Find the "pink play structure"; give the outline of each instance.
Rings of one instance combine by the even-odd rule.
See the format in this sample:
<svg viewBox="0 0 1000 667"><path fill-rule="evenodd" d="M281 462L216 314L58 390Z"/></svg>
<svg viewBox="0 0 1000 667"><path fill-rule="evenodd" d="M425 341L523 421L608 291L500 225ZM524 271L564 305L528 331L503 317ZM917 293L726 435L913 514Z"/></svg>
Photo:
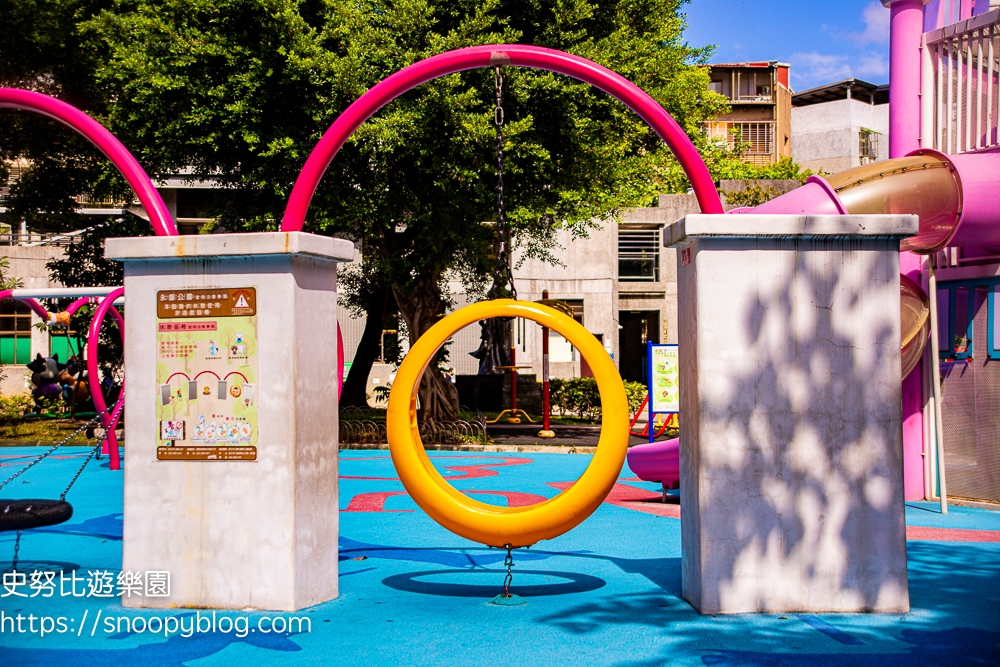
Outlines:
<svg viewBox="0 0 1000 667"><path fill-rule="evenodd" d="M996 73L974 64L971 54L965 67L959 62L959 75L967 80L964 117L955 120L956 144L975 151L949 155L933 148L930 135L921 143L921 130L934 127L927 115L934 112L932 105L921 106L921 88L933 83L933 73L923 70L935 63L920 53L925 34L951 24L950 31L969 30L968 53L973 53L975 30L983 31L989 22L1000 20L987 2L968 0L933 0L925 6L924 0L881 0L891 10L890 77L890 160L860 166L828 177L811 176L804 186L755 208L736 209L729 213L810 214L918 214L919 234L901 243L902 358L905 498L909 500L934 496L933 482L926 488L925 462L924 405L932 405L937 432L929 438L935 440L938 465L937 488L943 513L947 511L941 427L938 363L931 362L931 396L924 396L920 370L929 333L933 339L931 355L938 349L935 299L929 301L918 284L923 263L919 255L929 255L946 248L980 248L993 253L1000 253L1000 186L1000 152L986 120L985 137L979 99L973 104L973 87L982 99L982 88L995 82ZM629 467L643 480L661 482L665 489L675 486L679 477L678 439L633 447L628 454ZM936 296L933 268L929 263L931 295ZM953 127L948 119L949 146Z"/></svg>

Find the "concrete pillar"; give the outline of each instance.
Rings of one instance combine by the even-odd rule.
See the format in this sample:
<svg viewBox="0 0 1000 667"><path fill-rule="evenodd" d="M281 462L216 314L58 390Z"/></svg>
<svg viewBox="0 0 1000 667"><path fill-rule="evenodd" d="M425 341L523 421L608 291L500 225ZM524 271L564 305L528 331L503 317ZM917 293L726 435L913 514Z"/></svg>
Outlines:
<svg viewBox="0 0 1000 667"><path fill-rule="evenodd" d="M664 230L664 244L677 247L682 430L681 435L682 569L684 597L702 613L908 611L900 400L899 240L917 232L917 216L695 215L687 216Z"/></svg>
<svg viewBox="0 0 1000 667"><path fill-rule="evenodd" d="M105 256L124 262L126 294L126 440L123 571L144 573L169 572L169 596L123 596L123 605L134 607L207 607L233 609L295 610L337 597L338 537L336 326L336 262L351 260L354 246L346 241L296 232L108 239Z"/></svg>

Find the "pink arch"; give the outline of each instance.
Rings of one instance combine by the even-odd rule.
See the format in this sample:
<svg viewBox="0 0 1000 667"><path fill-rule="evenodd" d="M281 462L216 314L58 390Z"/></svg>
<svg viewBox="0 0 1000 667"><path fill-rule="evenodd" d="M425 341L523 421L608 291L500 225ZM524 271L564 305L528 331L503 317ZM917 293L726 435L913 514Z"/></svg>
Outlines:
<svg viewBox="0 0 1000 667"><path fill-rule="evenodd" d="M724 213L722 204L706 165L683 130L664 108L643 90L617 73L586 59L557 50L529 45L499 44L470 47L447 52L410 65L380 82L351 104L326 131L308 158L294 186L282 220L282 231L301 231L312 197L326 169L338 151L358 127L381 108L402 94L421 84L444 75L475 68L498 66L513 66L543 69L567 75L590 84L623 102L652 127L674 153L691 182L702 211L706 213Z"/></svg>
<svg viewBox="0 0 1000 667"><path fill-rule="evenodd" d="M160 195L143 169L124 145L102 125L75 107L52 97L31 91L9 88L0 88L0 108L13 108L32 111L61 122L91 141L121 172L135 192L149 215L151 225L157 235L177 235L176 227Z"/></svg>
<svg viewBox="0 0 1000 667"><path fill-rule="evenodd" d="M97 357L100 328L109 311L115 320L124 343L124 321L113 304L116 299L124 294L124 288L118 288L107 295L99 304L94 315L88 335L87 350L87 366L92 398L99 414L107 409L100 380ZM120 470L120 458L115 430L120 414L112 420L114 414L123 403L125 394L124 379L118 399L112 412L102 415L102 423L108 434L106 442L106 451L109 455L110 470Z"/></svg>

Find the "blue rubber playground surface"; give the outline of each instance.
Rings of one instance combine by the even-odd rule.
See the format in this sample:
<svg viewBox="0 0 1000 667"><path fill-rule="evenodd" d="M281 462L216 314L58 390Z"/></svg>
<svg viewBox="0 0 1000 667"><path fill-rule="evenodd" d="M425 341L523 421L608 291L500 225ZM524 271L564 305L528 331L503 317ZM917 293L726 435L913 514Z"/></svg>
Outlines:
<svg viewBox="0 0 1000 667"><path fill-rule="evenodd" d="M136 665L143 667L234 665L599 665L824 666L873 665L887 667L1000 665L1000 512L956 506L943 517L932 503L907 503L909 578L912 612L904 615L775 615L701 616L682 599L679 506L659 503L657 486L637 481L626 467L609 500L576 530L515 555L513 590L528 601L523 606L499 607L488 603L502 589L504 554L464 540L438 526L412 503L397 479L387 451L341 451L340 598L296 613L215 612L215 632L210 629L211 610L138 611L123 608L116 591L105 597L121 570L122 474L108 470L106 461L92 462L68 497L76 511L69 523L24 533L20 550L21 572L54 572L54 590L45 587L45 575L0 590L0 665ZM440 453L431 457L457 488L493 503L527 504L552 495L579 476L591 458L585 455ZM57 497L85 456L85 449L73 448L37 466L2 491L3 498ZM0 448L0 479L4 479L41 450ZM0 569L9 569L14 547L14 533L0 533ZM6 618L22 615L21 628Z"/></svg>

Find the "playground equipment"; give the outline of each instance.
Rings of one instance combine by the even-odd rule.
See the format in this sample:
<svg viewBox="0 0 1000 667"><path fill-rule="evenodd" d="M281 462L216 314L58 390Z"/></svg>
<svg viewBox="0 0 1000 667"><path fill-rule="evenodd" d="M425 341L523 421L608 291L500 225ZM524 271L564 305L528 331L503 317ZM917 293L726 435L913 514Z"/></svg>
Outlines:
<svg viewBox="0 0 1000 667"><path fill-rule="evenodd" d="M517 373L518 369L531 368L530 366L520 366L516 365L516 350L515 346L511 345L509 351L510 353L511 365L503 366L494 366L498 370L507 371L510 373L511 387L511 408L502 410L495 419L485 422L489 424L499 423L507 414L506 422L510 424L520 424L522 416L528 423L536 423L525 411L517 408Z"/></svg>
<svg viewBox="0 0 1000 667"><path fill-rule="evenodd" d="M550 539L580 522L598 506L612 487L603 482L617 461L618 470L623 462L628 435L628 409L618 372L602 347L589 334L581 341L575 339L584 330L567 316L542 306L503 301L474 304L450 315L427 332L428 344L416 343L401 366L391 391L387 420L391 453L404 484L419 506L449 529L492 546L527 546L540 539ZM562 334L572 331L576 345L593 369L601 390L605 425L594 461L602 461L600 469L591 467L575 486L536 508L499 508L474 502L453 489L432 468L414 431L416 395L421 371L447 337L439 338L446 325L513 314L544 323ZM326 131L307 160L293 188L282 222L282 231L301 231L310 201L325 170L343 144L364 121L390 101L414 87L438 77L473 68L507 66L530 67L559 72L590 84L622 101L648 123L673 151L687 174L703 212L722 213L722 205L711 176L689 138L671 116L645 92L621 76L589 60L551 49L527 45L487 45L460 49L419 61L382 81L349 106ZM613 422L619 433L611 436L608 426Z"/></svg>
<svg viewBox="0 0 1000 667"><path fill-rule="evenodd" d="M512 548L528 546L563 533L580 523L598 507L613 487L624 460L627 443L628 408L623 386L613 363L599 342L578 323L554 309L530 302L499 300L469 305L447 316L428 330L413 346L401 364L391 390L387 415L388 437L393 461L401 480L416 503L443 526L464 537L490 546ZM553 329L568 339L591 365L601 393L604 419L597 450L588 468L572 487L546 502L526 507L501 507L479 502L457 491L437 472L420 443L416 419L416 389L429 361L444 342L462 327L488 317L523 317Z"/></svg>
<svg viewBox="0 0 1000 667"><path fill-rule="evenodd" d="M677 488L680 480L679 461L679 438L674 438L663 441L638 445L629 449L627 457L629 469L633 471L639 478L645 481L661 483L664 491Z"/></svg>
<svg viewBox="0 0 1000 667"><path fill-rule="evenodd" d="M89 463L104 445L107 432L99 438L58 499L7 499L0 501L0 532L17 531L11 570L16 573L19 553L23 531L63 523L73 516L73 506L66 501L66 497ZM97 415L70 435L30 462L0 483L0 491L17 478L61 448L70 440L84 431L99 420L102 415ZM117 412L121 412L122 406L118 405Z"/></svg>
<svg viewBox="0 0 1000 667"><path fill-rule="evenodd" d="M128 599L125 604L295 609L336 596L336 492L336 457L328 454L332 423L317 423L325 409L333 351L313 346L314 331L336 327L335 262L353 258L352 244L300 233L315 188L334 155L360 124L394 98L435 77L477 67L520 66L547 69L590 83L627 104L661 136L684 167L703 211L717 215L723 209L710 174L685 133L653 99L619 75L580 57L528 45L487 45L445 53L414 64L382 81L351 105L323 135L296 181L278 233L191 237L180 243L168 215L153 222L158 237L108 240L107 256L125 261L129 294L130 442L134 448L125 485L124 570L170 569L175 587L170 600ZM570 318L538 304L501 300L471 305L438 322L414 346L400 368L390 396L388 431L393 461L406 488L421 507L444 526L470 539L508 549L555 537L588 517L610 491L624 460L628 434L628 407L616 368L598 342ZM577 346L594 371L604 404L605 428L591 466L571 488L536 506L513 508L479 504L452 488L427 459L415 423L416 393L421 375L441 344L460 327L488 317L524 317L555 329ZM204 393L174 395L157 384L160 363L171 365L159 342L181 343L188 331L200 353L209 322L190 321L207 310L218 327L237 317L237 332L261 394L258 428L252 411L250 443L228 452L185 446L185 417ZM779 221L770 216L748 218L757 228L697 215L667 230L671 243L688 244L690 262L705 267L726 242L757 244L744 257L764 263L785 252L785 236L797 254L800 243L818 235L831 245L874 242L885 283L894 293L866 294L860 271L850 274L847 287L865 304L878 302L873 312L894 345L897 300L889 241L918 231L909 217L848 218L843 207L818 230L804 228L802 219ZM765 468L737 467L716 507L694 478L681 491L703 495L688 498L682 519L685 538L685 595L703 610L711 610L722 574L768 598L758 576L716 566L734 532L757 525L745 506L732 509L733 491L754 483ZM897 529L896 480L890 475L881 487L891 511L870 507L852 516L850 540L868 538L864 551L849 553L871 577L862 582L866 601L872 586L889 585L897 594L878 597L877 609L898 610L905 606L905 571L899 580L903 534ZM757 601L757 609L858 610L857 599L808 598L814 588L841 581L835 571L822 582L792 581L796 572L815 571L816 564L777 559L765 575L767 585L786 580L796 593L774 604ZM713 355L724 349L733 358L700 360L699 375L714 367L722 379L740 367L741 355L758 354L758 368L769 362L761 348L775 332L734 351L732 341L711 341ZM0 90L0 104L45 111L89 136L108 137L43 96L20 98ZM883 392L869 405L848 391L845 408L891 414L893 384L883 376L890 364L879 358L877 389ZM127 164L152 218L163 202L123 147L104 153ZM708 289L683 307L699 310L700 318L680 317L682 323L732 316L734 309L709 301L717 296ZM868 328L860 327L836 354L876 349ZM712 442L697 440L686 469L702 475L712 467L712 459L701 461ZM875 424L887 457L894 451L891 418ZM748 294L761 285L762 273L744 272L737 284ZM188 304L184 314L160 308L170 292ZM682 270L681 287L691 294L692 281L706 279L710 270L694 276L693 269ZM777 377L796 377L798 359L774 366ZM780 516L762 515L769 530L790 534ZM237 311L236 293L251 296L256 289L256 305ZM778 405L772 414L796 418L806 409ZM258 466L234 461L258 460L257 437L269 434ZM709 431L694 420L685 432L696 438ZM692 383L691 397L711 396L705 384ZM875 469L853 470L851 480L866 480ZM198 300L227 303L226 309L194 305ZM693 332L694 353L710 348ZM278 384L291 370L295 369L296 382ZM846 226L864 222L877 233ZM727 322L724 331L740 331L740 323ZM221 379L217 401L228 401ZM244 503L238 517L230 510L235 502ZM249 407L248 397L229 393ZM726 261L708 265L718 273ZM268 317L255 320L258 306ZM814 557L822 563L828 549Z"/></svg>

